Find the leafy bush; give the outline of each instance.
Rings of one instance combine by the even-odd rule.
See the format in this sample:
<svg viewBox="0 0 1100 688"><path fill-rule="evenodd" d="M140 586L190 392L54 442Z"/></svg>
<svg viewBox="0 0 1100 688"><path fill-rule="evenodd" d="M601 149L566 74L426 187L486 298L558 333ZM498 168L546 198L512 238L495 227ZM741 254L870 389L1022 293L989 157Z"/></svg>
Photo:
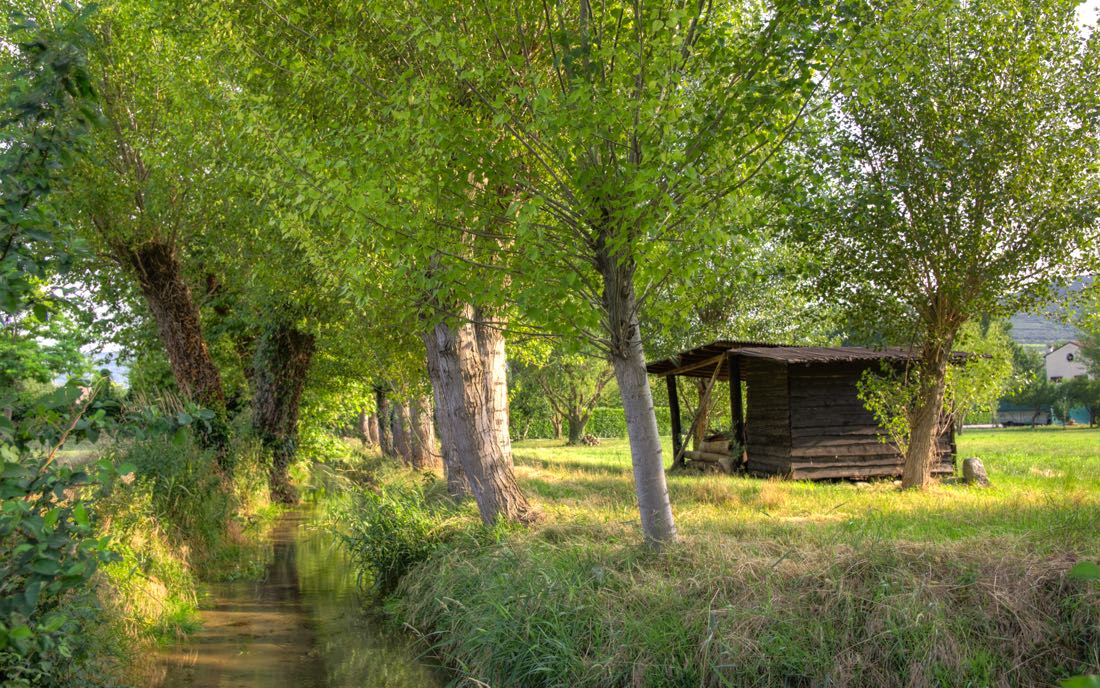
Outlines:
<svg viewBox="0 0 1100 688"><path fill-rule="evenodd" d="M84 630L95 615L94 603L89 599L90 583L100 565L118 558L108 548L108 539L99 537L91 508L86 504L109 491L120 473L105 459L89 469L51 466L46 457L36 462L21 461L11 445L0 448L3 457L0 486L3 507L0 511L0 676L6 677L5 686L37 686L86 685L80 675L90 650Z"/></svg>

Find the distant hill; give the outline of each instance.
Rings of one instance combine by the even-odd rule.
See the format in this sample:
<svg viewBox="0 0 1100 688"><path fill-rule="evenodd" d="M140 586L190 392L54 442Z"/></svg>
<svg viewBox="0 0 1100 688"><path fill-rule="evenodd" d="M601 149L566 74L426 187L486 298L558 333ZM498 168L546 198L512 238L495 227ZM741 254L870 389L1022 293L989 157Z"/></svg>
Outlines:
<svg viewBox="0 0 1100 688"><path fill-rule="evenodd" d="M1067 289L1062 292L1062 298L1047 305L1042 311L1050 315L1042 315L1018 313L1010 319L1012 338L1019 344L1033 346L1042 346L1061 343L1081 337L1080 331L1070 325L1063 323L1057 314L1064 310L1066 298L1070 293L1075 293L1093 282L1094 276L1086 276L1077 280Z"/></svg>
<svg viewBox="0 0 1100 688"><path fill-rule="evenodd" d="M1078 338L1081 334L1075 328L1052 319L1037 315L1017 314L1010 319L1011 327L1011 336L1016 342L1022 345L1044 346L1048 344L1059 343Z"/></svg>

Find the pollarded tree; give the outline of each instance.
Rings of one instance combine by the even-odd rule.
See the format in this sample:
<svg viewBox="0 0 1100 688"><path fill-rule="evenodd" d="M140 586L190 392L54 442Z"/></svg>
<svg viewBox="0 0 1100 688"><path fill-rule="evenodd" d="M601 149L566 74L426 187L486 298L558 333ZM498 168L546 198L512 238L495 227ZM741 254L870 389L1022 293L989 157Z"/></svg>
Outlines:
<svg viewBox="0 0 1100 688"><path fill-rule="evenodd" d="M828 211L814 217L816 244L834 250L830 273L840 293L853 290L870 302L903 304L917 354L918 402L910 418L912 431L904 467L903 486L922 487L929 483L937 427L942 410L949 355L963 325L974 318L1012 312L1032 306L1048 288L1075 276L1097 253L1098 87L1100 38L1085 39L1076 31L1074 2L997 0L993 2L899 3L865 17L868 26L852 51L853 59L830 80L833 96L830 127L819 164Z"/></svg>
<svg viewBox="0 0 1100 688"><path fill-rule="evenodd" d="M155 324L180 391L212 409L224 410L225 399L220 372L212 357L202 327L198 302L185 268L189 243L211 227L229 206L214 181L226 167L216 156L219 149L216 109L211 103L220 89L210 81L208 66L194 59L189 46L165 27L155 5L120 1L101 7L96 20L96 46L92 54L94 85L101 96L104 124L95 131L94 143L80 162L65 203L84 235L106 257L113 261L138 286ZM103 266L95 265L89 272L94 282Z"/></svg>
<svg viewBox="0 0 1100 688"><path fill-rule="evenodd" d="M827 6L787 2L765 9L754 3L714 4L692 2L547 4L539 2L493 2L472 4L435 0L388 5L378 10L394 36L406 36L439 54L446 67L427 74L408 74L397 85L414 91L453 94L496 126L485 131L510 144L515 154L486 161L484 176L515 190L506 218L521 256L514 296L527 313L539 312L557 331L583 335L609 357L623 398L643 532L647 543L657 546L676 538L642 339L640 311L652 303L672 272L689 273L700 266L697 259L727 227L715 221L726 203L765 167L800 114L819 74L821 49L836 38ZM461 138L448 129L430 138L445 158L461 154Z"/></svg>

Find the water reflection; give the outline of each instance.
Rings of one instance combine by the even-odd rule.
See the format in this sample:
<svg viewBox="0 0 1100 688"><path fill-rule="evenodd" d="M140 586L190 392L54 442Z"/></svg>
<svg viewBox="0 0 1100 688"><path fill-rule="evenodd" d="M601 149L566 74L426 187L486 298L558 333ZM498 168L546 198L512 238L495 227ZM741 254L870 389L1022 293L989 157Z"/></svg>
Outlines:
<svg viewBox="0 0 1100 688"><path fill-rule="evenodd" d="M226 583L211 586L212 605L202 613L204 627L188 641L164 653L159 687L243 688L266 687L325 688L431 686L443 685L438 674L418 659L402 638L393 638L363 614L351 566L339 544L327 534L305 528L301 516L289 515L279 524L272 536L273 560L263 581Z"/></svg>

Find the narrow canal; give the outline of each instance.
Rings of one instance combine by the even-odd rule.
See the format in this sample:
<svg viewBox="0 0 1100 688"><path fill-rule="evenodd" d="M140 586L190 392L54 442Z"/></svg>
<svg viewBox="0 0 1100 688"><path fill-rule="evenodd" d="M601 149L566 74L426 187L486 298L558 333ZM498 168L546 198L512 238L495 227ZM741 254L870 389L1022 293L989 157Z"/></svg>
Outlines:
<svg viewBox="0 0 1100 688"><path fill-rule="evenodd" d="M158 670L158 688L281 688L422 687L443 686L444 680L401 637L394 637L364 613L352 568L340 544L330 535L306 527L303 515L286 515L272 534L273 559L261 581L221 583L211 586L211 601L201 613L203 628L184 642L165 651Z"/></svg>

